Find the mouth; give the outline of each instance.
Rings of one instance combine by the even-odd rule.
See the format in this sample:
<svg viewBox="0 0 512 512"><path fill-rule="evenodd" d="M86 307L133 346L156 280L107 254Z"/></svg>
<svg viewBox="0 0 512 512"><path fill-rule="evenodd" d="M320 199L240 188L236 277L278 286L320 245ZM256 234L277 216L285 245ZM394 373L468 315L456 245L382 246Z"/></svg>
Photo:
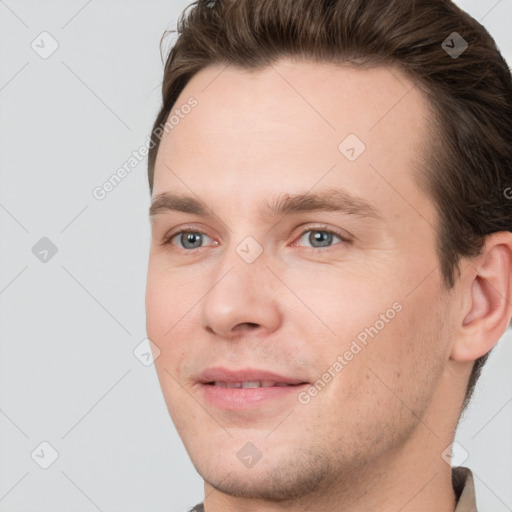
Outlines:
<svg viewBox="0 0 512 512"><path fill-rule="evenodd" d="M209 382L204 384L224 388L238 389L259 388L279 387L292 386L297 386L301 384L293 384L284 382L264 381L251 381L235 382L215 381L213 382Z"/></svg>
<svg viewBox="0 0 512 512"><path fill-rule="evenodd" d="M264 370L251 369L239 370L233 370L218 367L205 370L198 378L203 397L207 403L214 407L226 410L238 410L261 409L265 406L270 407L272 403L278 403L282 407L287 399L293 405L296 399L296 394L310 384L304 380L286 376Z"/></svg>

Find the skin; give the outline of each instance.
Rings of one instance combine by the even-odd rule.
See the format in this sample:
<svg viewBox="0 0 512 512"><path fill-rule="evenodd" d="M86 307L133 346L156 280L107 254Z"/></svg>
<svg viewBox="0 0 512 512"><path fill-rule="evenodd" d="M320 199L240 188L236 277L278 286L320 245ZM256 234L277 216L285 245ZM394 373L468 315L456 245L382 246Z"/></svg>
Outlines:
<svg viewBox="0 0 512 512"><path fill-rule="evenodd" d="M205 482L205 505L207 512L256 511L314 511L454 511L455 501L449 466L440 455L452 442L473 361L493 347L511 319L511 233L499 233L489 237L481 256L461 262L461 274L452 290L445 289L435 248L436 211L431 199L416 185L420 159L428 149L428 104L422 92L397 70L387 67L367 69L284 59L270 67L250 72L232 67L212 66L196 74L178 97L176 109L194 95L199 104L163 137L156 162L153 198L165 192L192 196L203 203L211 216L161 210L153 216L146 296L147 333L161 353L154 362L169 412L194 465ZM244 411L224 411L205 401L196 378L199 372L210 366L263 368L314 383L350 348L353 340L397 302L402 308L306 405L293 396ZM276 216L260 212L266 202L279 195L322 191L335 188L366 200L378 213L378 218L345 212L315 211ZM367 149L354 161L347 160L337 147L351 133L365 143ZM256 239L264 252L249 264L235 250L248 235ZM241 463L236 453L249 441L261 452L261 459L250 468ZM198 232L200 248L185 248L179 234L164 246L163 240L185 228ZM340 232L346 241L334 235L326 247L318 246L314 230Z"/></svg>

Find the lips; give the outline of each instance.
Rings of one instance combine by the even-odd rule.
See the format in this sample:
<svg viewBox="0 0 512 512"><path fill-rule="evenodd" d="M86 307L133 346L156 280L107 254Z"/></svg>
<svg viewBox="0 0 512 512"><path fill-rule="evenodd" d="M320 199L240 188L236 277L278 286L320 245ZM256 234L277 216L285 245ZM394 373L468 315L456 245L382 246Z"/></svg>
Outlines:
<svg viewBox="0 0 512 512"><path fill-rule="evenodd" d="M282 412L285 408L294 404L296 399L295 395L308 384L305 380L264 370L252 369L232 370L220 367L213 367L207 369L200 374L197 380L200 387L202 397L209 405L225 411L251 411L255 414L266 414L273 417L277 414Z"/></svg>
<svg viewBox="0 0 512 512"><path fill-rule="evenodd" d="M260 369L250 369L232 370L221 367L213 367L205 370L199 375L198 380L200 383L223 387L236 388L251 388L281 386L293 386L307 383L306 380L279 374Z"/></svg>
<svg viewBox="0 0 512 512"><path fill-rule="evenodd" d="M263 380L265 381L255 381L233 382L215 381L207 384L220 387L229 388L245 388L243 389L251 388L255 388L264 387L262 388L277 386L292 386L293 384L282 382L269 381Z"/></svg>

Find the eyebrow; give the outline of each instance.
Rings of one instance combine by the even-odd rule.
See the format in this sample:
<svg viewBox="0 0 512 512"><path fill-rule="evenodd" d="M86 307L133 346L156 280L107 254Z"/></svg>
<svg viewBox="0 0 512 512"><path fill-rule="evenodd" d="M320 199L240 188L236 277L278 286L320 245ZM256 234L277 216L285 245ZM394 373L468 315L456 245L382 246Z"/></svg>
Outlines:
<svg viewBox="0 0 512 512"><path fill-rule="evenodd" d="M332 212L340 212L361 217L381 219L377 209L367 201L362 198L354 196L341 189L330 189L321 192L297 194L293 195L287 194L275 197L272 201L264 201L263 214L276 216L283 215L297 214L305 212L317 212L321 211ZM168 211L175 211L207 217L213 216L210 210L200 201L192 196L178 195L165 192L155 196L149 210L150 218L158 214Z"/></svg>

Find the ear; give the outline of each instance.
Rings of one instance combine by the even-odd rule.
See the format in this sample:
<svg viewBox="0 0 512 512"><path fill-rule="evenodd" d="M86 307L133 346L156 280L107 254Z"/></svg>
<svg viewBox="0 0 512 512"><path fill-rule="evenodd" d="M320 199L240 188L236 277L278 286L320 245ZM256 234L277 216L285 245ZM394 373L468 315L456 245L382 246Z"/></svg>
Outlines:
<svg viewBox="0 0 512 512"><path fill-rule="evenodd" d="M454 339L451 355L452 359L462 362L474 361L491 350L501 337L509 324L512 316L512 232L500 232L487 236L483 250L477 257L467 260L461 275L462 297L462 306L459 324L454 333Z"/></svg>

